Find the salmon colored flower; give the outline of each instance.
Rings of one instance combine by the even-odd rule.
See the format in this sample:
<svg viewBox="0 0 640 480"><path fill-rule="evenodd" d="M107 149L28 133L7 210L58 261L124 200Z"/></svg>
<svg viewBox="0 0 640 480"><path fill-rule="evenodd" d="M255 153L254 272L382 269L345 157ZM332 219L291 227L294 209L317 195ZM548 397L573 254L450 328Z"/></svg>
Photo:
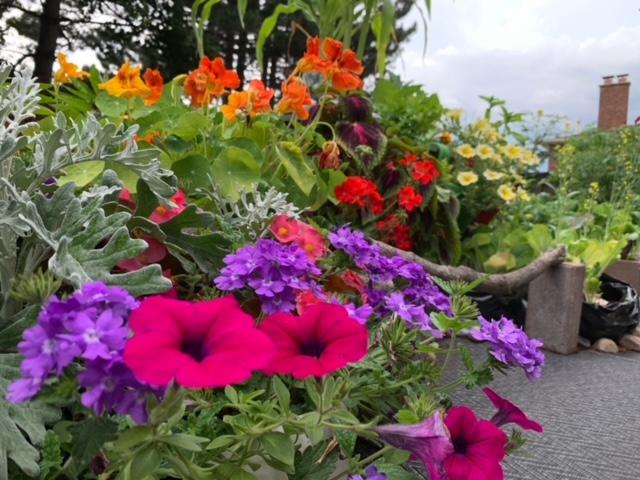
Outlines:
<svg viewBox="0 0 640 480"><path fill-rule="evenodd" d="M129 318L129 325L134 334L127 342L124 351L124 362L138 379L154 385L167 386L172 380L187 388L216 388L247 381L253 372L268 366L274 355L274 347L268 336L256 329L254 319L243 311L232 295L223 298L195 303L164 298L157 296L146 298Z"/></svg>
<svg viewBox="0 0 640 480"><path fill-rule="evenodd" d="M59 69L55 72L54 77L54 84L70 83L73 78L80 78L88 77L89 73L78 69L80 68L75 64L67 61L67 55L61 52L57 56L59 64Z"/></svg>
<svg viewBox="0 0 640 480"><path fill-rule="evenodd" d="M301 222L299 222L295 219L282 214L275 217L270 227L271 231L278 240L282 243L288 243L294 241L299 234Z"/></svg>
<svg viewBox="0 0 640 480"><path fill-rule="evenodd" d="M151 90L151 94L144 100L145 105L149 106L157 103L161 96L163 91L164 85L164 81L162 76L158 69L155 70L147 68L144 75L144 81L147 87Z"/></svg>
<svg viewBox="0 0 640 480"><path fill-rule="evenodd" d="M122 97L126 98L141 97L145 98L149 97L152 93L151 89L145 84L140 76L140 67L132 68L126 61L117 73L117 75L106 82L99 84L100 90L104 90L114 97Z"/></svg>
<svg viewBox="0 0 640 480"><path fill-rule="evenodd" d="M300 233L295 239L295 243L306 253L308 259L313 262L323 255L326 249L326 242L323 235L313 227L303 223L299 224L301 228Z"/></svg>
<svg viewBox="0 0 640 480"><path fill-rule="evenodd" d="M289 374L298 379L305 379L309 377L321 377L360 360L365 357L368 347L368 330L356 320L349 317L348 311L344 307L325 303L310 306L300 317L287 313L276 313L266 318L257 328L269 336L276 349L275 357L269 365L263 370L266 375L281 374Z"/></svg>
<svg viewBox="0 0 640 480"><path fill-rule="evenodd" d="M292 77L287 82L282 84L282 92L283 96L279 103L275 106L275 111L280 114L293 113L302 120L307 120L309 117L309 112L303 107L312 105L312 100L307 85L296 77Z"/></svg>
<svg viewBox="0 0 640 480"><path fill-rule="evenodd" d="M405 186L399 191L398 196L398 204L403 207L409 212L413 211L414 209L419 207L422 203L423 197L419 194L410 186Z"/></svg>
<svg viewBox="0 0 640 480"><path fill-rule="evenodd" d="M226 69L224 63L223 59L219 57L212 60L205 56L201 60L199 64L199 68L190 73L185 79L184 88L184 93L191 98L191 105L196 108L200 108L202 105L209 104L213 98L217 97L225 93L225 89L235 89L239 87L241 83L240 79L237 73Z"/></svg>
<svg viewBox="0 0 640 480"><path fill-rule="evenodd" d="M169 209L161 205L156 208L149 218L152 221L157 224L163 223L173 218L182 212L186 207L186 196L183 191L180 190L168 200L176 206Z"/></svg>
<svg viewBox="0 0 640 480"><path fill-rule="evenodd" d="M319 168L322 169L328 169L339 170L341 165L340 154L340 149L338 144L334 141L328 141L323 144L321 155L320 153Z"/></svg>

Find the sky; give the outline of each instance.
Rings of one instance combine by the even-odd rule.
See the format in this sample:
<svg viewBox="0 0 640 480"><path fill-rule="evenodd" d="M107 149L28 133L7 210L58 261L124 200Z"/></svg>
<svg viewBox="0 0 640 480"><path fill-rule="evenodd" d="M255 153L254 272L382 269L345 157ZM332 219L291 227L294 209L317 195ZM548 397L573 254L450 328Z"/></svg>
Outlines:
<svg viewBox="0 0 640 480"><path fill-rule="evenodd" d="M477 96L490 95L505 100L510 111L536 111L541 109L546 113L566 116L575 130L597 123L599 89L604 75L630 74L631 94L629 109L629 123L640 115L640 0L433 0L431 18L428 23L427 57L423 57L423 32L422 28L404 47L401 58L391 68L405 80L424 85L426 92L438 94L443 105L450 108L462 108L469 117L475 118L483 113L485 103ZM418 11L413 11L409 20L421 23Z"/></svg>

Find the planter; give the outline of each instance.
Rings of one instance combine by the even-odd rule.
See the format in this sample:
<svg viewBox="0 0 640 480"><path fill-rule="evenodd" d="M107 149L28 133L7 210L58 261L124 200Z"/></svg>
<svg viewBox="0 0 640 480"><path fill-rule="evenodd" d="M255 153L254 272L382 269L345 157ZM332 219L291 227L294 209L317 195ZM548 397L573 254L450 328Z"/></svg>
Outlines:
<svg viewBox="0 0 640 480"><path fill-rule="evenodd" d="M585 269L584 265L564 262L556 267L548 269L529 284L525 330L528 335L543 342L544 349L563 354L569 354L577 351L581 317Z"/></svg>

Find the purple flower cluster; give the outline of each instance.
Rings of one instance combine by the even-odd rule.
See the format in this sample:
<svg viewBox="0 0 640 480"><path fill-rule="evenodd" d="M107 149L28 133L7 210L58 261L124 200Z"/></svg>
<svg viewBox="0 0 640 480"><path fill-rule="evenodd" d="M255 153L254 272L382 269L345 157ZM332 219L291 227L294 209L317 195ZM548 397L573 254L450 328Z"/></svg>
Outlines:
<svg viewBox="0 0 640 480"><path fill-rule="evenodd" d="M114 410L120 413L131 413L135 420L141 423L146 420L146 407L143 411L132 399L147 395L151 388L137 381L122 362L122 354L129 332L125 325L128 316L139 304L124 290L117 287L108 287L101 282L87 283L65 301L53 296L39 314L37 324L23 332L23 340L18 346L19 352L25 357L21 365L22 378L9 386L8 400L14 403L24 402L34 397L49 378L60 376L66 368L77 359L83 359L86 370L78 375L80 385L88 389L82 395L82 404L100 414L106 410Z"/></svg>
<svg viewBox="0 0 640 480"><path fill-rule="evenodd" d="M540 377L545 358L540 349L542 342L530 338L510 320L504 317L499 320L488 321L481 316L479 319L480 323L480 330L472 330L471 335L476 340L489 342L491 346L491 354L502 363L509 365L515 365L523 368L528 379L533 382Z"/></svg>
<svg viewBox="0 0 640 480"><path fill-rule="evenodd" d="M350 475L348 480L387 480L387 475L382 472L378 472L377 467L375 466L369 466L366 470L366 478L361 475Z"/></svg>
<svg viewBox="0 0 640 480"><path fill-rule="evenodd" d="M384 316L395 313L410 324L419 328L430 331L435 336L441 337L442 333L434 328L429 317L429 312L444 312L448 315L452 316L450 300L437 286L429 274L417 263L406 259L400 256L395 256L390 258L383 255L379 246L370 244L366 239L363 233L351 230L348 226L339 228L327 236L335 248L343 251L351 257L356 265L368 273L370 281L366 291L370 303L379 315ZM376 283L393 281L402 279L408 286L400 291L389 294L384 290L376 287Z"/></svg>
<svg viewBox="0 0 640 480"><path fill-rule="evenodd" d="M228 291L240 289L248 286L252 288L262 303L262 309L264 313L289 312L295 308L296 290L317 289L317 284L310 277L314 275L320 275L321 271L309 260L304 250L300 249L296 244L285 245L275 241L261 238L255 245L247 245L239 249L233 254L227 255L223 260L226 265L214 282L218 289Z"/></svg>

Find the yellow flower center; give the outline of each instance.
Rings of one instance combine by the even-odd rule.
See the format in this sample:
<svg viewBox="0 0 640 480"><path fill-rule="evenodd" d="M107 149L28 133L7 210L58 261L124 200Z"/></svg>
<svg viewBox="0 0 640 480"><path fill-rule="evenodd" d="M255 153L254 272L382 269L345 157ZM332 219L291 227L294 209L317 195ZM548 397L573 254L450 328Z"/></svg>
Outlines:
<svg viewBox="0 0 640 480"><path fill-rule="evenodd" d="M279 235L281 235L283 236L288 234L289 233L288 229L284 227L280 227L278 231Z"/></svg>

